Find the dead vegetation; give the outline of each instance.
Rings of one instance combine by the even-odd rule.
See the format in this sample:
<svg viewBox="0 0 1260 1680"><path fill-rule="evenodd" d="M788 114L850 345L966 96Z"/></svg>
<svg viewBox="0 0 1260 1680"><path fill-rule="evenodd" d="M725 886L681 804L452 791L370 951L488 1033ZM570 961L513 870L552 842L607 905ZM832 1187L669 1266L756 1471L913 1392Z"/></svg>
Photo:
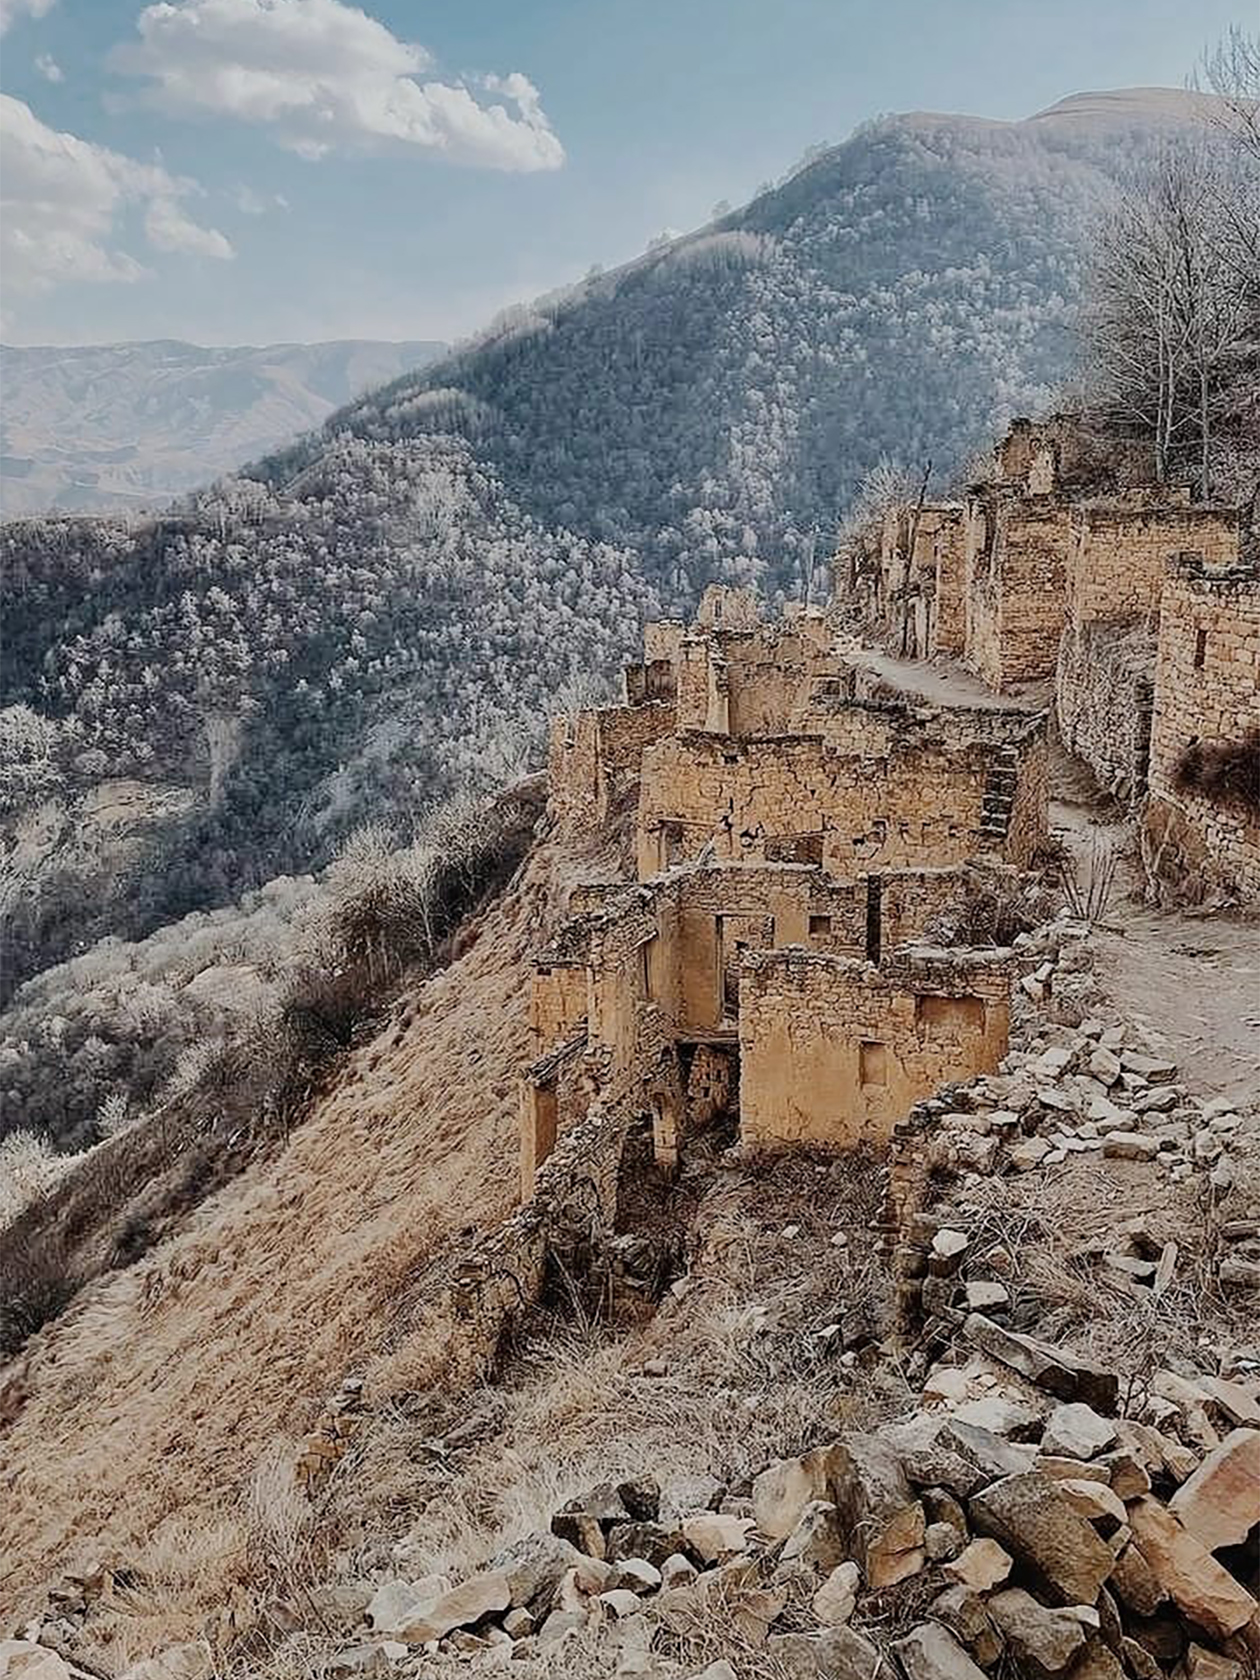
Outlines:
<svg viewBox="0 0 1260 1680"><path fill-rule="evenodd" d="M1216 803L1241 809L1254 817L1260 817L1260 729L1250 731L1241 741L1206 743L1194 740L1186 746L1177 762L1174 780L1178 791L1196 793Z"/></svg>
<svg viewBox="0 0 1260 1680"><path fill-rule="evenodd" d="M453 806L438 814L409 857L379 845L351 849L328 921L310 958L287 986L277 1017L255 1017L233 1040L212 1050L153 1113L91 1151L0 1231L0 1358L11 1357L93 1277L132 1265L247 1167L275 1153L333 1078L341 1058L384 1016L404 975L417 978L450 959L460 925L502 889L526 850L541 804L541 787L531 781L485 807Z"/></svg>

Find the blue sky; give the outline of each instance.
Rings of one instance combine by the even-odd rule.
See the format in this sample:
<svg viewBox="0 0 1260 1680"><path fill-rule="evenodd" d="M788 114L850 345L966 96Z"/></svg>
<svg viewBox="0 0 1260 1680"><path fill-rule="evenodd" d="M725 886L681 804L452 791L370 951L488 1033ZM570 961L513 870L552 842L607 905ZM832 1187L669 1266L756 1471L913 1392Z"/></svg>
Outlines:
<svg viewBox="0 0 1260 1680"><path fill-rule="evenodd" d="M1 0L3 332L15 342L89 342L167 336L223 344L337 337L452 338L476 329L501 307L635 255L654 234L697 226L721 198L738 204L817 142L840 140L864 118L916 107L1019 119L1074 91L1132 85L1180 85L1202 49L1234 21L1253 26L1257 0L821 0L371 0L362 8L331 0Z"/></svg>

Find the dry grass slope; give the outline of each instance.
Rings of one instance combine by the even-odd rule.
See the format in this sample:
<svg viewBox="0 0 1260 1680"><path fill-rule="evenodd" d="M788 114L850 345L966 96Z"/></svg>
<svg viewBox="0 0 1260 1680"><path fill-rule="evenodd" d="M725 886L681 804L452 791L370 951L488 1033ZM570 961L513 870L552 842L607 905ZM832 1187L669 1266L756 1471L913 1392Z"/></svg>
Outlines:
<svg viewBox="0 0 1260 1680"><path fill-rule="evenodd" d="M0 1602L8 1616L28 1613L49 1581L94 1557L124 1560L180 1553L189 1534L199 1534L195 1575L204 1605L225 1600L235 1571L246 1572L247 1490L259 1462L276 1440L313 1426L325 1398L351 1370L363 1370L385 1345L394 1299L430 1252L465 1227L487 1227L507 1212L515 1190L516 1073L527 1054L528 957L556 915L559 883L573 879L582 861L545 845L534 852L505 896L463 934L464 955L401 1001L374 1040L352 1055L342 1077L281 1154L198 1209L189 1228L126 1273L94 1286L33 1342L0 1391L0 1555L13 1562ZM407 1382L407 1349L393 1347L381 1381Z"/></svg>

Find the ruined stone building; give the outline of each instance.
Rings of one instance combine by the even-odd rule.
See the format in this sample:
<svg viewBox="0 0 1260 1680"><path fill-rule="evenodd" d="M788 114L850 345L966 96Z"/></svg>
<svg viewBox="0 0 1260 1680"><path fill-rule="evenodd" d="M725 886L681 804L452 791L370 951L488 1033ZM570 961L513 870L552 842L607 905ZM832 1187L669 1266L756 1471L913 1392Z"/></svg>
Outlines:
<svg viewBox="0 0 1260 1680"><path fill-rule="evenodd" d="M939 946L932 928L965 895L972 871L1023 867L1046 838L1045 719L1019 710L921 707L865 695L863 673L836 653L823 615L802 612L769 626L741 592L710 590L696 624L649 626L643 663L626 670L624 704L560 719L553 730L550 765L552 819L579 831L622 822L628 839L625 878L575 888L568 921L536 961L531 1015L537 1058L525 1077L522 1104L523 1191L563 1134L589 1117L618 1107L652 1114L656 1161L669 1167L687 1131L726 1115L744 1148L768 1148L798 1140L847 1144L884 1139L912 1103L944 1083L995 1067L1008 1045L1009 952Z"/></svg>
<svg viewBox="0 0 1260 1680"><path fill-rule="evenodd" d="M1039 425L1017 420L996 450L989 474L958 503L905 503L838 557L838 589L854 596L866 628L895 653L909 657L952 656L996 692L1043 682L1052 693L1059 738L1125 806L1142 812L1162 868L1189 886L1222 884L1253 899L1260 858L1257 814L1218 777L1212 792L1188 787L1185 756L1242 747L1260 725L1260 665L1253 635L1257 573L1241 565L1239 510L1192 502L1187 489L1149 483L1151 468L1138 445L1110 446L1105 469L1067 416ZM1216 653L1196 665L1182 656L1187 624L1201 624Z"/></svg>

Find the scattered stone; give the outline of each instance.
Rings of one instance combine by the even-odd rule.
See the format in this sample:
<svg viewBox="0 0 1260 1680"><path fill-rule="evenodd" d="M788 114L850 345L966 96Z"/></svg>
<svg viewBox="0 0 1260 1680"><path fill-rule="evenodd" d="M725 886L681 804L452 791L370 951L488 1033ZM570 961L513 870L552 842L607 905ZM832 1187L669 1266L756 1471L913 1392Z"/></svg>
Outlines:
<svg viewBox="0 0 1260 1680"><path fill-rule="evenodd" d="M642 1601L638 1594L627 1588L615 1588L599 1594L596 1601L614 1620L625 1620L642 1610Z"/></svg>
<svg viewBox="0 0 1260 1680"><path fill-rule="evenodd" d="M1041 1439L1041 1451L1045 1454L1088 1460L1112 1445L1116 1439L1115 1426L1087 1405L1077 1402L1057 1406L1051 1415Z"/></svg>
<svg viewBox="0 0 1260 1680"><path fill-rule="evenodd" d="M367 1607L366 1618L373 1631L383 1634L397 1633L410 1624L429 1615L450 1588L450 1581L444 1576L431 1576L412 1583L396 1578L388 1578L379 1584Z"/></svg>
<svg viewBox="0 0 1260 1680"><path fill-rule="evenodd" d="M662 1586L667 1589L687 1586L697 1578L698 1571L693 1563L681 1553L673 1553L664 1559L660 1567Z"/></svg>
<svg viewBox="0 0 1260 1680"><path fill-rule="evenodd" d="M1184 1527L1210 1551L1243 1543L1251 1529L1260 1523L1260 1429L1236 1429L1217 1446L1172 1497L1169 1507Z"/></svg>
<svg viewBox="0 0 1260 1680"><path fill-rule="evenodd" d="M1113 1552L1071 1505L1049 1477L1032 1472L1005 1478L976 1495L969 1504L973 1528L997 1540L1033 1574L1057 1604L1093 1604L1115 1563Z"/></svg>
<svg viewBox="0 0 1260 1680"><path fill-rule="evenodd" d="M754 1526L753 1519L706 1511L693 1513L683 1519L682 1532L686 1545L706 1562L712 1563L746 1550L749 1532Z"/></svg>
<svg viewBox="0 0 1260 1680"><path fill-rule="evenodd" d="M1051 1144L1039 1135L1020 1139L1010 1150L1009 1163L1013 1170L1020 1173L1028 1172L1041 1165L1051 1150Z"/></svg>
<svg viewBox="0 0 1260 1680"><path fill-rule="evenodd" d="M1075 1510L1108 1536L1126 1523L1126 1513L1124 1503L1112 1490L1108 1484L1087 1478L1059 1479L1055 1484Z"/></svg>
<svg viewBox="0 0 1260 1680"><path fill-rule="evenodd" d="M793 1532L806 1506L816 1500L831 1498L831 1482L834 1466L834 1454L831 1448L818 1448L798 1458L777 1461L754 1478L752 1489L753 1508L758 1530L770 1540L784 1539Z"/></svg>
<svg viewBox="0 0 1260 1680"><path fill-rule="evenodd" d="M893 1643L891 1649L899 1659L907 1680L984 1680L983 1672L948 1630L938 1623L922 1623L903 1638Z"/></svg>
<svg viewBox="0 0 1260 1680"><path fill-rule="evenodd" d="M784 1545L781 1555L783 1562L797 1562L821 1575L828 1574L844 1561L847 1554L836 1507L832 1502L819 1500L807 1505L795 1529Z"/></svg>
<svg viewBox="0 0 1260 1680"><path fill-rule="evenodd" d="M508 1611L503 1620L503 1630L514 1640L521 1639L529 1636L534 1631L535 1619L528 1610L518 1606Z"/></svg>
<svg viewBox="0 0 1260 1680"><path fill-rule="evenodd" d="M1010 1572L1013 1560L1008 1552L992 1538L983 1537L971 1541L958 1557L945 1565L944 1573L976 1593L986 1593L1006 1579Z"/></svg>
<svg viewBox="0 0 1260 1680"><path fill-rule="evenodd" d="M964 1333L969 1340L1037 1385L1065 1401L1080 1400L1105 1413L1114 1411L1118 1394L1118 1378L1115 1374L1058 1348L1008 1330L978 1313L971 1313L964 1322Z"/></svg>
<svg viewBox="0 0 1260 1680"><path fill-rule="evenodd" d="M610 1590L627 1589L642 1594L655 1591L662 1585L663 1577L662 1571L645 1559L629 1558L614 1564L610 1578Z"/></svg>
<svg viewBox="0 0 1260 1680"><path fill-rule="evenodd" d="M850 1537L869 1587L876 1592L918 1572L924 1566L923 1539L925 1523L922 1505L914 1499L899 1458L888 1444L876 1436L850 1431L836 1443L835 1499L843 1527Z"/></svg>
<svg viewBox="0 0 1260 1680"><path fill-rule="evenodd" d="M1001 1282L987 1280L971 1280L966 1285L966 1302L969 1309L975 1311L990 1312L1008 1307L1010 1300L1009 1292Z"/></svg>
<svg viewBox="0 0 1260 1680"><path fill-rule="evenodd" d="M512 1598L508 1577L499 1571L488 1571L473 1576L434 1599L431 1605L397 1627L398 1637L410 1644L418 1644L442 1637L456 1628L469 1626L487 1615L509 1609Z"/></svg>
<svg viewBox="0 0 1260 1680"><path fill-rule="evenodd" d="M551 1644L558 1643L571 1634L587 1626L588 1616L584 1610L555 1609L549 1614L539 1630L537 1637L540 1644Z"/></svg>
<svg viewBox="0 0 1260 1680"><path fill-rule="evenodd" d="M954 1414L954 1423L973 1426L1011 1440L1033 1429L1039 1422L1039 1414L1030 1408L997 1395L991 1395L980 1399L969 1401L958 1407Z"/></svg>
<svg viewBox="0 0 1260 1680"><path fill-rule="evenodd" d="M1159 1140L1152 1136L1134 1132L1112 1131L1102 1144L1104 1157L1142 1161L1152 1160L1158 1155L1160 1148Z"/></svg>
<svg viewBox="0 0 1260 1680"><path fill-rule="evenodd" d="M848 1622L854 1610L861 1579L858 1566L849 1559L835 1568L813 1596L812 1607L819 1622L825 1625L833 1625Z"/></svg>
<svg viewBox="0 0 1260 1680"><path fill-rule="evenodd" d="M615 1492L629 1518L636 1522L655 1522L659 1520L661 1500L661 1488L656 1478L649 1474L616 1485Z"/></svg>
<svg viewBox="0 0 1260 1680"><path fill-rule="evenodd" d="M335 1654L330 1663L330 1673L340 1676L372 1676L386 1674L409 1655L409 1648L404 1642L386 1639L361 1643L344 1648Z"/></svg>
<svg viewBox="0 0 1260 1680"><path fill-rule="evenodd" d="M1149 1495L1130 1503L1128 1512L1136 1543L1157 1582L1184 1614L1216 1639L1225 1639L1245 1625L1260 1607L1250 1593L1223 1568L1197 1538L1183 1527L1174 1515Z"/></svg>
<svg viewBox="0 0 1260 1680"><path fill-rule="evenodd" d="M769 1637L766 1655L779 1664L786 1680L872 1680L883 1664L877 1648L866 1639L844 1624L826 1628L815 1634L791 1633Z"/></svg>
<svg viewBox="0 0 1260 1680"><path fill-rule="evenodd" d="M924 1554L929 1563L942 1563L956 1558L963 1548L964 1538L955 1525L949 1522L928 1523L924 1532Z"/></svg>
<svg viewBox="0 0 1260 1680"><path fill-rule="evenodd" d="M1034 1671L1059 1675L1086 1648L1086 1632L1074 1610L1045 1608L1024 1589L1006 1588L988 1600L988 1613L1004 1636L1010 1650Z"/></svg>
<svg viewBox="0 0 1260 1680"><path fill-rule="evenodd" d="M536 1614L549 1606L561 1578L566 1571L581 1564L584 1555L566 1541L553 1533L538 1531L511 1544L492 1559L489 1568L504 1575L508 1582L510 1602L513 1606L531 1606Z"/></svg>

